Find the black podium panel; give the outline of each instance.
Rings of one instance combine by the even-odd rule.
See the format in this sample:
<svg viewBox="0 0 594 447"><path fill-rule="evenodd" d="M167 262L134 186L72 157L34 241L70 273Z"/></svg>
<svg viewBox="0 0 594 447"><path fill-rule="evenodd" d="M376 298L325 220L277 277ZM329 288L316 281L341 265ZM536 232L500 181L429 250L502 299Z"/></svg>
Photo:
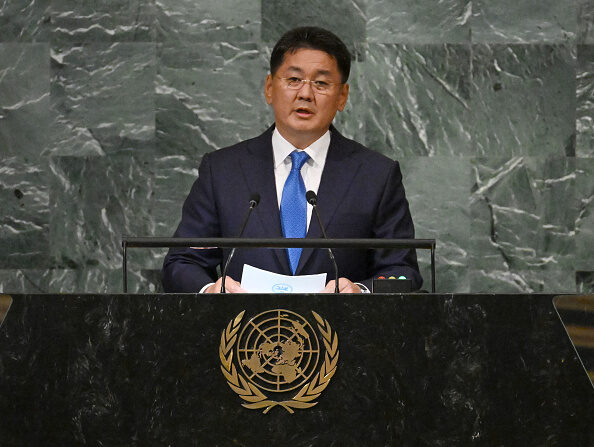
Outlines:
<svg viewBox="0 0 594 447"><path fill-rule="evenodd" d="M552 445L585 446L594 444L593 414L594 391L552 306L552 295L362 295L226 295L13 295L12 306L0 330L0 446L102 445L107 446L191 445L204 446L403 446L504 445L533 446ZM337 361L334 375L308 409L292 407L293 415L279 404L270 408L248 409L241 405L249 402L239 396L246 383L233 390L222 372L221 344L233 345L235 371L248 378L250 370L240 365L238 342L226 328L247 327L250 319L262 314L304 318L294 329L305 337L307 322L318 336L321 352L318 363L302 367L319 373L322 364L327 372L334 366L325 360L324 336L320 334L314 311L337 344L329 347ZM286 353L257 351L263 364ZM263 391L268 399L275 399L275 392ZM301 387L286 393L291 400ZM249 330L258 339L256 323ZM259 347L269 339L261 335ZM244 352L246 361L256 354Z"/></svg>

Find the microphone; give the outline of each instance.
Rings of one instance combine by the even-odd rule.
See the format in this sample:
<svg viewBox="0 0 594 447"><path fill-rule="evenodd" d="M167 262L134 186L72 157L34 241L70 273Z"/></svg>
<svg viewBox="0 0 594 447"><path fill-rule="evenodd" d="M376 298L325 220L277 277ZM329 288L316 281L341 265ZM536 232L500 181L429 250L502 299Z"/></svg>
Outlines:
<svg viewBox="0 0 594 447"><path fill-rule="evenodd" d="M251 193L249 200L249 209L241 227L238 237L241 237L244 231L252 211L259 204L260 200L260 195L257 193ZM225 281L228 268L231 260L237 248L233 247L226 261L222 274L221 289L221 293L226 293L225 285Z"/></svg>
<svg viewBox="0 0 594 447"><path fill-rule="evenodd" d="M307 202L311 205L316 216L323 235L323 239L328 239L323 225L321 219L320 215L317 209L317 196L314 191L310 190L306 192L306 198ZM338 273L338 269L332 249L328 248L329 256L333 264L335 275L335 293L339 294L339 289L338 282L339 278Z"/></svg>

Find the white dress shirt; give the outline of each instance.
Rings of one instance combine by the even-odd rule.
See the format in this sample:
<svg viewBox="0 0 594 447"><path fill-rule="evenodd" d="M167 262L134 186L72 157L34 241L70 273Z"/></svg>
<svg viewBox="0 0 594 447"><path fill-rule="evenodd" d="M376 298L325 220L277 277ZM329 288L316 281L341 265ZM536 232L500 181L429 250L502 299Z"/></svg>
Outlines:
<svg viewBox="0 0 594 447"><path fill-rule="evenodd" d="M303 149L310 157L305 163L301 169L301 174L304 181L306 191L311 190L317 194L322 175L330 142L330 132L329 130L308 147ZM281 135L279 131L275 127L272 137L272 141L274 165L274 171L276 186L278 206L280 207L284 185L292 168L292 161L289 155L297 149ZM312 214L312 207L308 202L307 207L307 228L308 230Z"/></svg>

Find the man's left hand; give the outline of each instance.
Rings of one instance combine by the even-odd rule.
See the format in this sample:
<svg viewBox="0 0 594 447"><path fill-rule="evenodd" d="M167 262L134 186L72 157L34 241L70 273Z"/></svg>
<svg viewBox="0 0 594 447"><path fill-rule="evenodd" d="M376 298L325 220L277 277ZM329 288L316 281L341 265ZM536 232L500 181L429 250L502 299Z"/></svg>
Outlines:
<svg viewBox="0 0 594 447"><path fill-rule="evenodd" d="M342 277L339 280L338 285L339 293L363 293L360 287L346 278ZM327 284L325 288L321 293L335 293L335 280L330 280Z"/></svg>

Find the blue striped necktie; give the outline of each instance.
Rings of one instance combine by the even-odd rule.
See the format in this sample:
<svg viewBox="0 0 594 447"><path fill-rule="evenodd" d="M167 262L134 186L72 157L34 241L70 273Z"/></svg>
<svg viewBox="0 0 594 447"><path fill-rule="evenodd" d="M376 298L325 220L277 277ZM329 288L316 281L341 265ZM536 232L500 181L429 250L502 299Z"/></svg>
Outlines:
<svg viewBox="0 0 594 447"><path fill-rule="evenodd" d="M304 238L306 235L307 221L307 204L305 194L305 187L301 172L302 167L309 157L306 152L296 150L291 153L292 167L283 189L280 211L282 229L284 237L289 238ZM303 248L289 248L287 249L290 266L293 274L295 274Z"/></svg>

